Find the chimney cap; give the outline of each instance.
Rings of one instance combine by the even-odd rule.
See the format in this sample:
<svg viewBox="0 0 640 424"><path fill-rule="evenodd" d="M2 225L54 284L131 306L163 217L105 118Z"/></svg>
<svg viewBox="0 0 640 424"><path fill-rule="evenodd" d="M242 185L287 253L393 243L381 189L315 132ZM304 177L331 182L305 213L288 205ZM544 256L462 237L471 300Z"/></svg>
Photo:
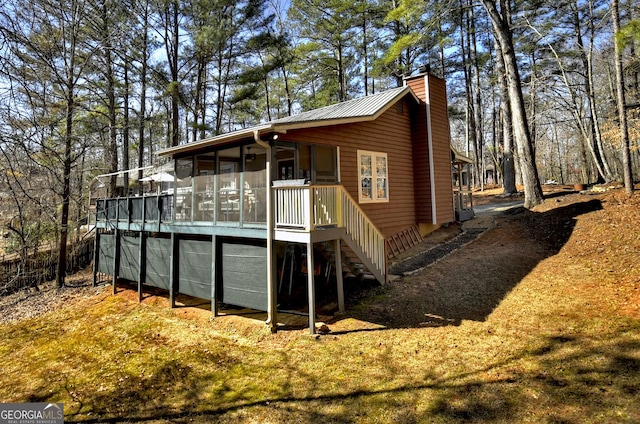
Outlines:
<svg viewBox="0 0 640 424"><path fill-rule="evenodd" d="M430 73L430 65L428 64L422 64L418 69L420 74Z"/></svg>

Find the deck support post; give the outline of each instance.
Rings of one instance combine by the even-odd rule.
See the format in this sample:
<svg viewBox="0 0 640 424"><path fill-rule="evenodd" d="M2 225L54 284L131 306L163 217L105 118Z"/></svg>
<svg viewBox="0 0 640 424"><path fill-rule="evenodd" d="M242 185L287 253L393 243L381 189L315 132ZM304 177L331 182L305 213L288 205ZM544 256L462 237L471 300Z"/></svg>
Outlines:
<svg viewBox="0 0 640 424"><path fill-rule="evenodd" d="M140 231L139 249L139 253L138 257L139 261L138 284L138 299L139 303L142 302L143 296L143 282L145 277L146 271L145 269L146 265L146 236L144 231Z"/></svg>
<svg viewBox="0 0 640 424"><path fill-rule="evenodd" d="M308 298L309 320L309 324L310 334L315 334L315 320L316 316L315 305L315 277L314 272L313 249L313 243L308 241L307 246L307 265L308 287Z"/></svg>
<svg viewBox="0 0 640 424"><path fill-rule="evenodd" d="M214 233L212 236L212 255L211 278L211 311L214 317L218 316L217 298L216 283L217 266L216 255L217 237Z"/></svg>
<svg viewBox="0 0 640 424"><path fill-rule="evenodd" d="M97 286L97 276L99 264L100 232L96 225L95 229L94 246L94 250L93 271L92 286L95 287Z"/></svg>
<svg viewBox="0 0 640 424"><path fill-rule="evenodd" d="M169 275L170 283L169 281L170 303L170 307L173 308L175 307L175 299L177 278L176 277L176 253L177 249L176 247L177 239L175 233L171 232L171 248L170 262Z"/></svg>
<svg viewBox="0 0 640 424"><path fill-rule="evenodd" d="M117 294L117 282L119 273L120 265L120 246L121 242L120 237L120 231L116 228L114 231L114 259L112 279L112 289L113 289L112 293L113 295Z"/></svg>
<svg viewBox="0 0 640 424"><path fill-rule="evenodd" d="M342 267L341 252L341 242L339 238L334 241L335 245L334 247L335 257L335 267L337 286L338 306L338 310L341 314L345 312L344 292L343 281Z"/></svg>

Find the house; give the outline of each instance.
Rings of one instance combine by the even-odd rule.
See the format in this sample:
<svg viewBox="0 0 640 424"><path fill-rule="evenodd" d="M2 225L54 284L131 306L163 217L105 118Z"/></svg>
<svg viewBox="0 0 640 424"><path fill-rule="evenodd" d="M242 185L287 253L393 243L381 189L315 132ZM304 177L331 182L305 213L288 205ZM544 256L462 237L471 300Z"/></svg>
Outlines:
<svg viewBox="0 0 640 424"><path fill-rule="evenodd" d="M162 150L157 154L174 160L176 181L172 192L146 196L98 200L95 272L111 275L115 291L118 278L136 282L141 296L144 284L168 290L172 307L177 293L210 300L213 314L217 315L219 305L228 304L267 312L270 328L276 330L278 306L287 297L296 296L295 286L300 275L307 286L298 294L308 306L310 332L315 332L316 285L329 282L336 295L339 311L344 311L343 274L387 282L387 259L403 249L418 243L425 234L454 219L451 155L445 81L426 73L406 78L403 87L265 123L257 126Z"/></svg>

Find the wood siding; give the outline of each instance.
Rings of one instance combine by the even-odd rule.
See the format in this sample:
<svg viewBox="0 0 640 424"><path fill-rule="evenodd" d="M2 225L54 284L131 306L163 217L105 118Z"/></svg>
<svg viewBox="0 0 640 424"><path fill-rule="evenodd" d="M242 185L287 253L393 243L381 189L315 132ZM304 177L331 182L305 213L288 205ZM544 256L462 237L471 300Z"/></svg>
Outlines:
<svg viewBox="0 0 640 424"><path fill-rule="evenodd" d="M431 195L430 172L430 165L427 130L426 119L426 105L424 101L426 94L424 77L420 77L415 79L407 80L407 84L414 92L420 100L420 104L413 106L412 111L414 116L412 120L413 148L414 153L413 157L415 174L415 191L416 217L416 223L426 223L431 224L433 219Z"/></svg>
<svg viewBox="0 0 640 424"><path fill-rule="evenodd" d="M416 171L416 179L415 192L417 209L416 216L418 223L427 224L443 224L454 220L453 195L452 187L450 134L447 105L445 80L429 75L421 75L406 80L407 85L412 89L421 102L415 111L416 115L412 129L414 136L414 167ZM434 168L436 205L436 221L433 220L432 200L432 190L430 170L428 138L426 122L426 98L427 94L425 86L427 77L429 86L429 100L431 120L431 128Z"/></svg>
<svg viewBox="0 0 640 424"><path fill-rule="evenodd" d="M352 197L358 201L358 176L357 150L363 150L386 153L388 157L388 166L389 202L379 203L360 203L360 206L377 227L388 237L416 223L414 193L412 132L410 125L410 109L407 98L400 100L402 107L392 106L374 121L297 130L291 131L281 137L283 141L301 142L340 147L340 168L341 182Z"/></svg>
<svg viewBox="0 0 640 424"><path fill-rule="evenodd" d="M435 180L436 208L436 224L443 224L454 220L454 209L453 198L451 154L450 132L446 91L446 85L445 81L436 77L429 75L432 133Z"/></svg>

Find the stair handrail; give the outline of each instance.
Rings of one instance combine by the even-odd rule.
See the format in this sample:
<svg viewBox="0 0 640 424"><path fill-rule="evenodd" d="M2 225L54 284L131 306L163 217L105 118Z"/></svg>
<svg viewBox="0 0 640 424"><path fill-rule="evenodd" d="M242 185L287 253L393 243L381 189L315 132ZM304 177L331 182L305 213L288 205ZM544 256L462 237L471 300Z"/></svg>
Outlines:
<svg viewBox="0 0 640 424"><path fill-rule="evenodd" d="M336 226L344 229L352 241L368 260L375 269L369 269L378 278L386 279L386 246L384 234L379 230L353 198L346 190L343 185L291 185L282 184L275 188L276 226L283 228L291 228L307 231Z"/></svg>
<svg viewBox="0 0 640 424"><path fill-rule="evenodd" d="M349 193L345 189L341 184L339 187L339 203L340 219L339 226L344 227L346 231L351 237L362 251L367 256L377 269L377 273L386 279L386 246L384 234L379 230Z"/></svg>

